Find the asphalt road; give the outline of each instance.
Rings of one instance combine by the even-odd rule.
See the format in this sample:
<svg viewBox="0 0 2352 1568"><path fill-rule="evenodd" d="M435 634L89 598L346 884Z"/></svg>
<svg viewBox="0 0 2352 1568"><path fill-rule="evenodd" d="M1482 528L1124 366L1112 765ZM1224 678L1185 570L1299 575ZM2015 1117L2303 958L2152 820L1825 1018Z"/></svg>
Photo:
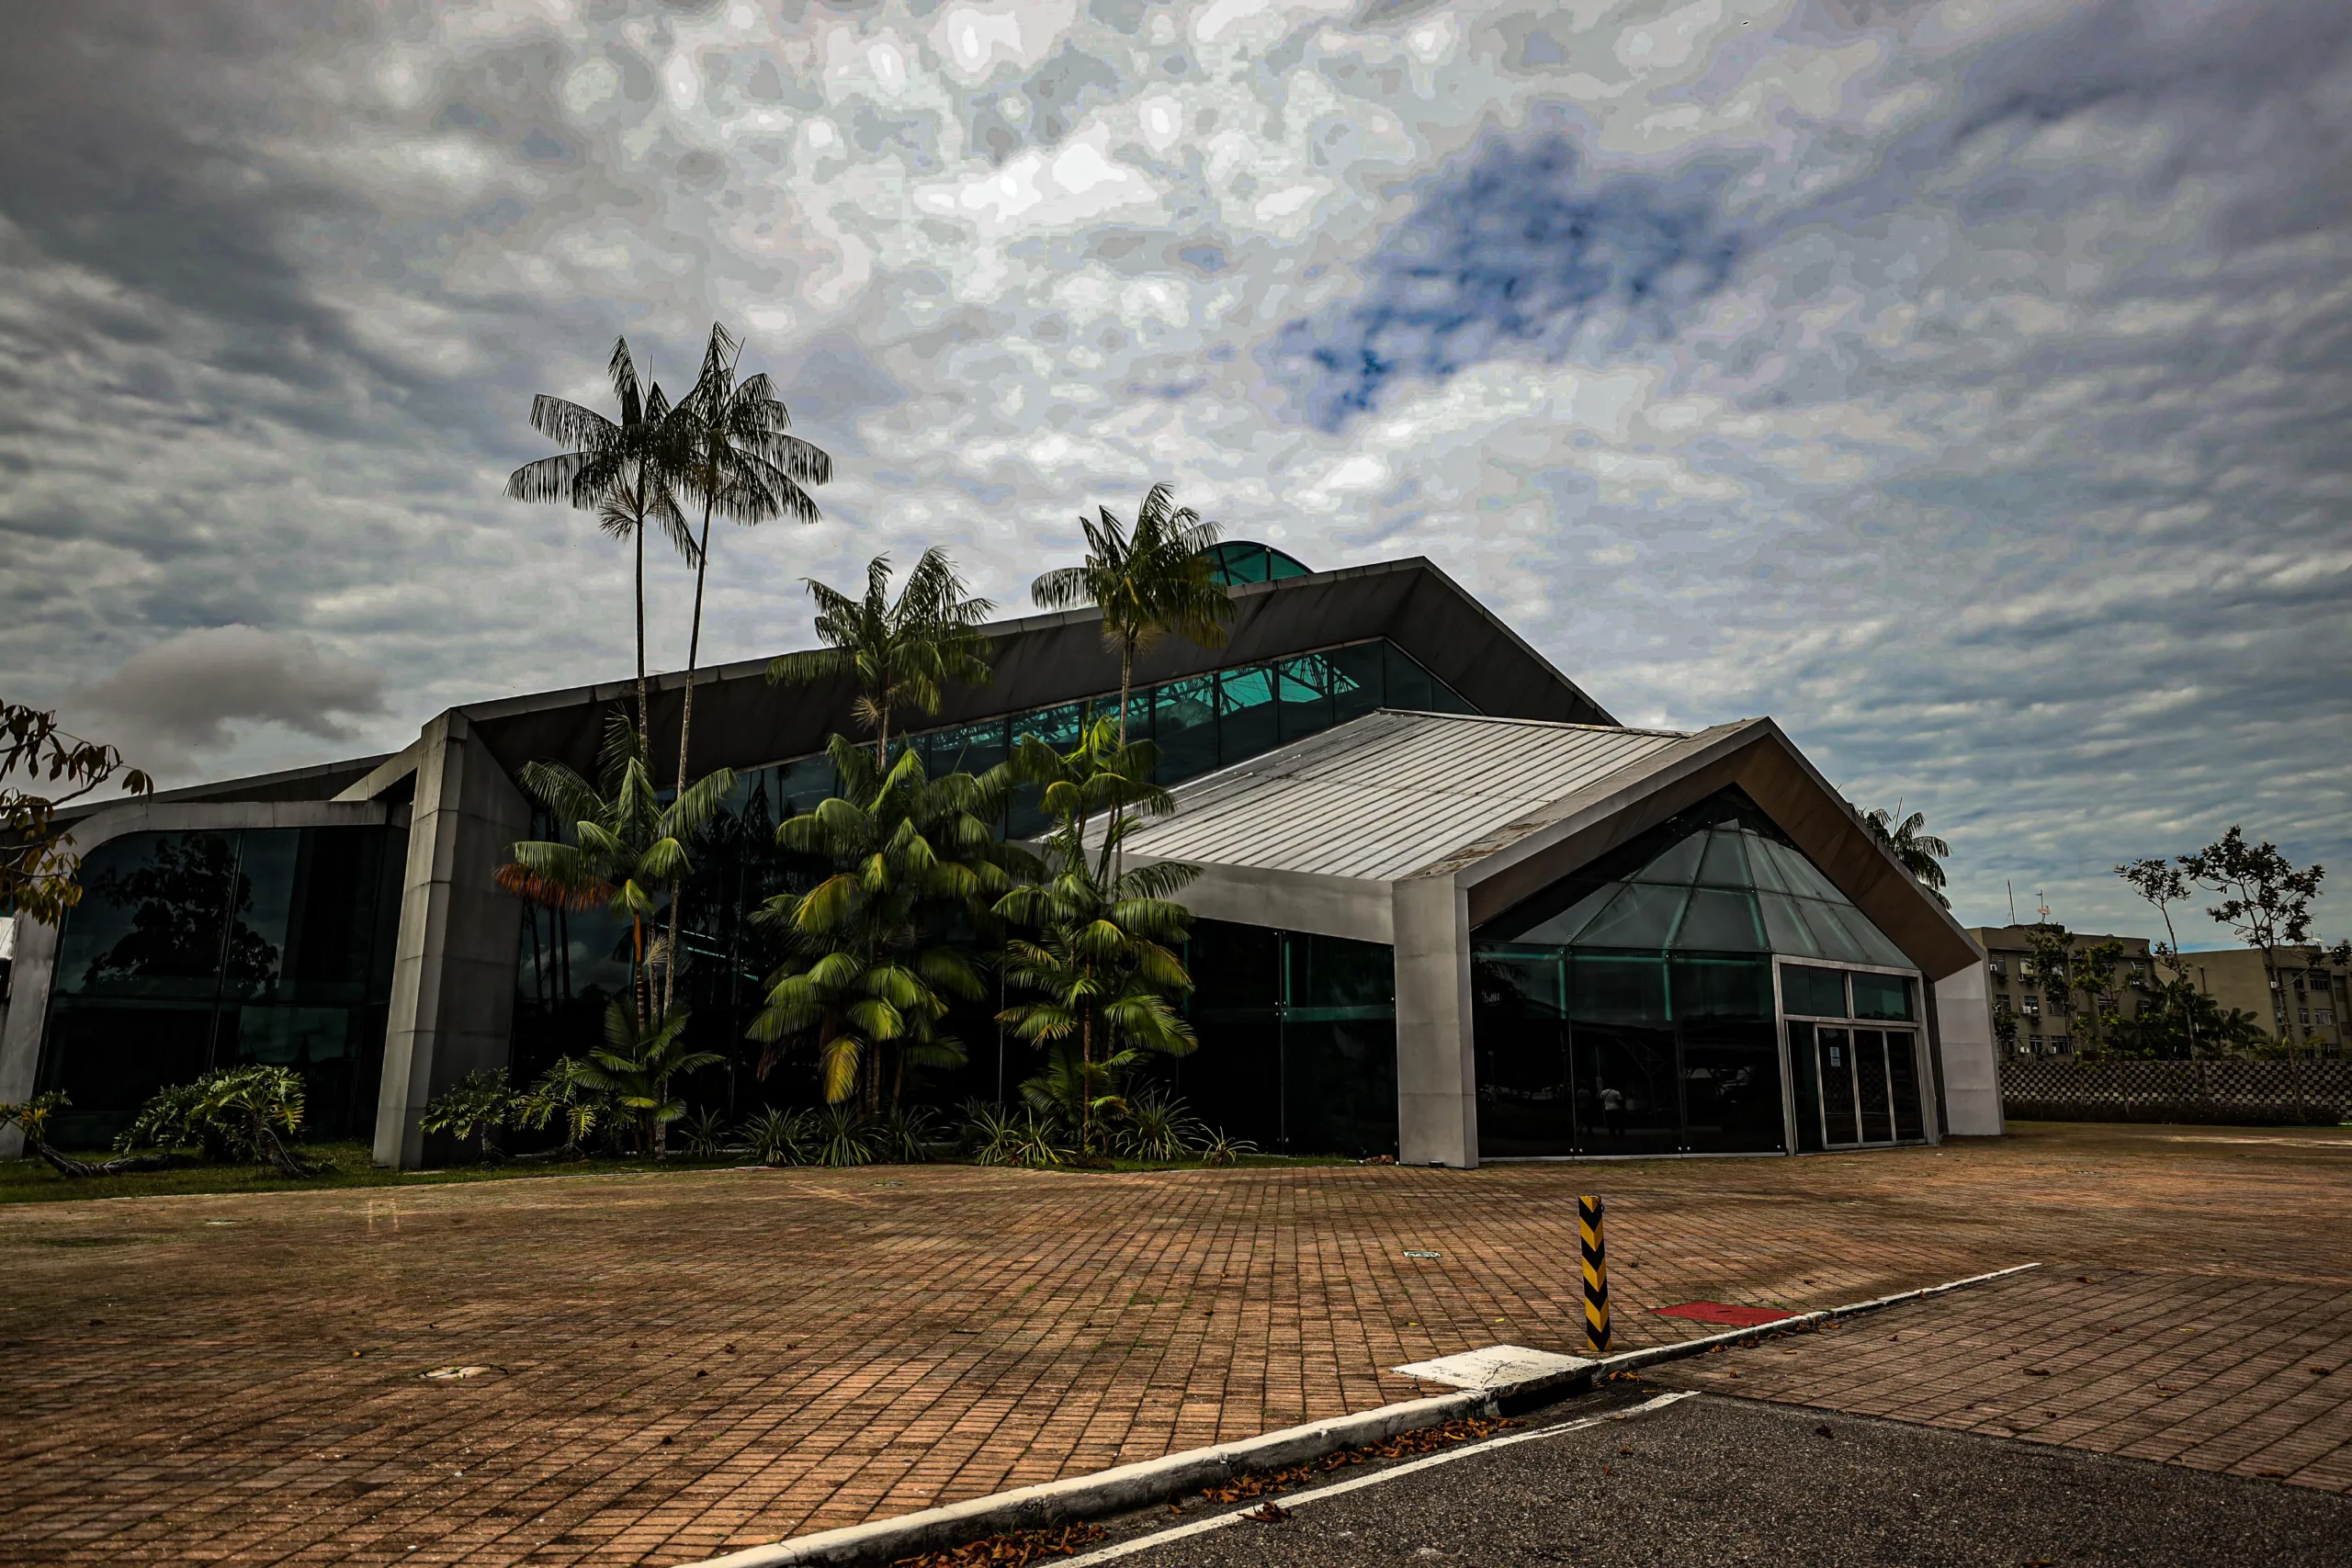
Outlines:
<svg viewBox="0 0 2352 1568"><path fill-rule="evenodd" d="M1701 1394L1630 1418L1502 1447L1318 1502L1308 1490L1282 1498L1287 1516L1148 1546L1118 1558L1119 1568L1359 1568L1457 1562L1533 1568L1719 1568L1726 1563L1823 1568L1849 1564L2163 1568L2170 1564L2352 1565L2352 1497L2032 1444ZM1561 1422L1592 1413L1589 1405L1558 1407L1539 1419ZM1189 1520L1232 1511L1196 1505ZM1162 1514L1159 1529L1186 1523Z"/></svg>

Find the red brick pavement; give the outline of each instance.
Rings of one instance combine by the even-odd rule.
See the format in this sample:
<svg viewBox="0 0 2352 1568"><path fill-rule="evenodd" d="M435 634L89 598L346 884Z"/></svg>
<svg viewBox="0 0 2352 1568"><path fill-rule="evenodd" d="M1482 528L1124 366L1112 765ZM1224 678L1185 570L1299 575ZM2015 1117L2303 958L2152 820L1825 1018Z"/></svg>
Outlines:
<svg viewBox="0 0 2352 1568"><path fill-rule="evenodd" d="M2133 1457L2352 1493L2352 1289L2124 1269L2085 1274L2045 1269L1829 1326L1660 1369L1662 1382L1719 1393Z"/></svg>
<svg viewBox="0 0 2352 1568"><path fill-rule="evenodd" d="M2168 1258L2209 1274L2310 1287L2312 1301L2352 1287L2352 1139L2082 1127L1949 1148L1852 1156L1491 1168L1474 1173L1352 1168L1073 1176L944 1168L605 1177L368 1191L212 1196L27 1206L0 1213L10 1289L0 1309L0 1553L21 1562L678 1562L739 1545L1090 1470L1429 1392L1384 1368L1499 1340L1574 1349L1580 1335L1575 1194L1608 1193L1623 1343L1707 1332L1644 1309L1696 1298L1808 1308L2040 1258L2094 1273ZM424 1371L472 1362L499 1372L437 1384ZM2258 1313L2306 1313L2293 1293L2250 1301ZM2054 1307L2058 1320L2115 1309Z"/></svg>

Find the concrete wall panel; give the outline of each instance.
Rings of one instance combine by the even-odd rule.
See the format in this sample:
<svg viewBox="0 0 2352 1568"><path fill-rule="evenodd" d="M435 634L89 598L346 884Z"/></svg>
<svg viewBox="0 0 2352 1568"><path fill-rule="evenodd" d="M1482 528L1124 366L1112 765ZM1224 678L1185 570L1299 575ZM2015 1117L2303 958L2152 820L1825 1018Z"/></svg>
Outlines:
<svg viewBox="0 0 2352 1568"><path fill-rule="evenodd" d="M433 1096L473 1070L506 1065L510 1043L522 906L494 885L495 873L530 827L527 803L462 715L452 711L428 724L418 758L376 1135L377 1164L413 1169L423 1159L422 1113Z"/></svg>
<svg viewBox="0 0 2352 1568"><path fill-rule="evenodd" d="M1941 1054L1942 1083L1949 1132L1954 1135L2000 1135L2006 1131L1985 973L1981 964L1957 971L1935 983L1935 1010Z"/></svg>
<svg viewBox="0 0 2352 1568"><path fill-rule="evenodd" d="M1471 1028L1472 1000L1466 902L1451 877L1413 878L1393 885L1400 1161L1416 1165L1437 1163L1467 1169L1477 1164L1477 1134Z"/></svg>

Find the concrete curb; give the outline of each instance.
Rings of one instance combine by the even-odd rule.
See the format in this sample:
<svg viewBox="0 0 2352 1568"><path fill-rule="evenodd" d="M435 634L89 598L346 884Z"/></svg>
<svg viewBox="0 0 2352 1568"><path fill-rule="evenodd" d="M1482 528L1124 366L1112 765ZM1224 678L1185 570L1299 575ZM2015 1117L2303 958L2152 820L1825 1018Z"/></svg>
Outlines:
<svg viewBox="0 0 2352 1568"><path fill-rule="evenodd" d="M1549 1391L1561 1380L1539 1379L1503 1389L1477 1389L1385 1405L1373 1410L900 1516L756 1546L692 1564L689 1568L860 1568L1008 1531L1046 1528L1142 1507L1227 1481L1243 1472L1277 1469L1457 1418L1492 1415L1512 1396ZM1603 1359L1571 1382L1702 1353L1720 1345L1756 1340L2041 1268L2036 1262L1769 1323Z"/></svg>
<svg viewBox="0 0 2352 1568"><path fill-rule="evenodd" d="M1488 1390L1465 1390L1455 1393L1384 1405L1373 1410L914 1513L754 1547L695 1564L693 1568L775 1568L877 1563L1011 1530L1039 1529L1155 1504L1179 1495L1222 1483L1243 1472L1283 1468L1348 1447L1384 1440L1398 1433L1492 1412L1496 1396Z"/></svg>

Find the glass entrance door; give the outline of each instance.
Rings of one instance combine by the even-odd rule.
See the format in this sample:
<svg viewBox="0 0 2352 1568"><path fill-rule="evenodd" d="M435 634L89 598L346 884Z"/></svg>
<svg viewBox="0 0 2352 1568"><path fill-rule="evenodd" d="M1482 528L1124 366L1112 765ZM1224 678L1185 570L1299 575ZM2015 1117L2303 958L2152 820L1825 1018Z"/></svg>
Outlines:
<svg viewBox="0 0 2352 1568"><path fill-rule="evenodd" d="M1812 1053L1814 1074L1800 1073L1800 1081L1812 1075L1818 1084L1821 1145L1833 1148L1883 1145L1923 1137L1914 1031L1792 1027L1792 1049ZM1800 1098L1800 1116L1811 1113Z"/></svg>
<svg viewBox="0 0 2352 1568"><path fill-rule="evenodd" d="M1860 1142L1856 1105L1854 1051L1851 1031L1826 1028L1816 1031L1822 1104L1824 1143L1829 1146L1851 1145Z"/></svg>

